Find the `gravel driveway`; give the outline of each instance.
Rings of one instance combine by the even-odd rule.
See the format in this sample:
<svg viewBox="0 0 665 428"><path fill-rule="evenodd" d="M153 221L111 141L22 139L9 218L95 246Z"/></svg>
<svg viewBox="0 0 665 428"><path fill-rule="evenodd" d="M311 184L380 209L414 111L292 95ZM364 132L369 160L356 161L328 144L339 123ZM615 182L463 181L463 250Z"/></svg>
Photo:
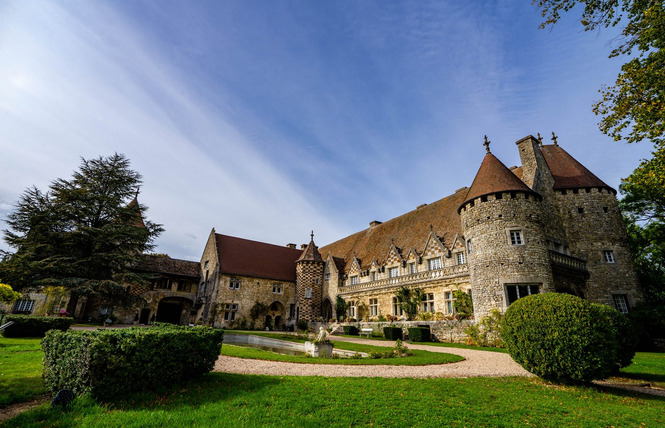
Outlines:
<svg viewBox="0 0 665 428"><path fill-rule="evenodd" d="M462 356L466 360L455 363L420 366L358 365L310 364L246 359L224 356L220 356L216 363L214 371L244 374L253 374L301 376L350 377L420 378L447 377L454 378L477 377L533 376L512 360L508 354L486 351L411 344L407 344L409 348L435 352L448 353ZM332 336L332 341L345 341L362 344L388 346L394 346L395 342L339 337Z"/></svg>

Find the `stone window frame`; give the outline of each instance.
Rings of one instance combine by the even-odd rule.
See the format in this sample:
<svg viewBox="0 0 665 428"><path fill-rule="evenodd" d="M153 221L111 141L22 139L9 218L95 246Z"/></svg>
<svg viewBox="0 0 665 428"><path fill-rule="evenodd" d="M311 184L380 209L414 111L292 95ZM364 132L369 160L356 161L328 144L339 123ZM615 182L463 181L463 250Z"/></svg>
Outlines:
<svg viewBox="0 0 665 428"><path fill-rule="evenodd" d="M455 299L454 294L452 290L447 290L449 291L444 291L444 307L447 315L453 315L455 312L454 307L454 303Z"/></svg>
<svg viewBox="0 0 665 428"><path fill-rule="evenodd" d="M506 231L508 242L511 246L521 246L525 245L526 241L523 229L518 227L512 227L506 229Z"/></svg>
<svg viewBox="0 0 665 428"><path fill-rule="evenodd" d="M434 303L434 293L423 293L422 300L421 298L422 308L422 312L428 312L433 313L435 312Z"/></svg>
<svg viewBox="0 0 665 428"><path fill-rule="evenodd" d="M628 295L624 293L614 293L611 295L615 307L618 311L624 314L628 314L630 307L628 299Z"/></svg>
<svg viewBox="0 0 665 428"><path fill-rule="evenodd" d="M274 283L272 284L273 288L273 294L282 294L283 292L283 287L281 283Z"/></svg>
<svg viewBox="0 0 665 428"><path fill-rule="evenodd" d="M379 307L377 298L370 298L369 301L369 315L372 316L378 316L378 309Z"/></svg>
<svg viewBox="0 0 665 428"><path fill-rule="evenodd" d="M466 264L466 259L465 255L463 251L461 251L456 253L455 252L457 265L461 265Z"/></svg>
<svg viewBox="0 0 665 428"><path fill-rule="evenodd" d="M359 279L359 275L353 275L349 277L349 279L350 285L354 285L359 284L360 280Z"/></svg>
<svg viewBox="0 0 665 428"><path fill-rule="evenodd" d="M408 274L413 274L417 273L417 265L415 261L413 262L408 263Z"/></svg>
<svg viewBox="0 0 665 428"><path fill-rule="evenodd" d="M357 301L350 301L349 303L348 301L348 306L347 313L349 318L355 318L357 311Z"/></svg>
<svg viewBox="0 0 665 428"><path fill-rule="evenodd" d="M231 277L229 280L229 289L236 290L237 290L240 288L242 280L239 278Z"/></svg>
<svg viewBox="0 0 665 428"><path fill-rule="evenodd" d="M225 303L224 308L224 321L235 321L239 306L237 303Z"/></svg>
<svg viewBox="0 0 665 428"><path fill-rule="evenodd" d="M513 303L523 297L527 297L528 295L541 294L542 284L530 282L528 283L508 283L504 284L504 288L506 307L510 306ZM515 287L515 292L516 298L511 301L511 294L508 287ZM533 293L533 287L536 287L537 292ZM525 290L524 288L520 289L520 287L529 287ZM526 290L526 294L524 293Z"/></svg>
<svg viewBox="0 0 665 428"><path fill-rule="evenodd" d="M616 258L614 254L614 250L608 249L606 249L602 251L603 259L604 263L609 264L615 264L616 262Z"/></svg>
<svg viewBox="0 0 665 428"><path fill-rule="evenodd" d="M442 258L443 257L439 256L438 257L434 257L427 260L428 264L428 270L437 270L443 268L443 263Z"/></svg>
<svg viewBox="0 0 665 428"><path fill-rule="evenodd" d="M35 300L31 299L23 298L15 301L12 310L12 312L25 312L30 313L34 310Z"/></svg>
<svg viewBox="0 0 665 428"><path fill-rule="evenodd" d="M312 298L312 288L306 288L305 291L305 298L310 299Z"/></svg>
<svg viewBox="0 0 665 428"><path fill-rule="evenodd" d="M397 267L392 267L388 269L388 277L391 278L395 278L400 276L399 273L399 266L395 266Z"/></svg>
<svg viewBox="0 0 665 428"><path fill-rule="evenodd" d="M392 299L393 309L393 315L396 316L401 316L403 315L403 311L400 305L400 301L399 297L395 296L394 295Z"/></svg>

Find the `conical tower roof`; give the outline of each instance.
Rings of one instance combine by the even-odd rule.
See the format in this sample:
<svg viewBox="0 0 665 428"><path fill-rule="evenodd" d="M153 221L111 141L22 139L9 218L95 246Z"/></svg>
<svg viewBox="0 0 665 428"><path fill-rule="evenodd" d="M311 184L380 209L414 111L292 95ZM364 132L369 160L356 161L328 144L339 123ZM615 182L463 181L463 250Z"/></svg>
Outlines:
<svg viewBox="0 0 665 428"><path fill-rule="evenodd" d="M488 151L464 200L460 207L472 200L479 197L499 192L519 191L537 194L524 183L499 160L493 154Z"/></svg>
<svg viewBox="0 0 665 428"><path fill-rule="evenodd" d="M604 188L616 194L615 190L601 180L558 145L545 145L541 147L541 151L551 172L554 179L554 184L553 188L557 190L592 187Z"/></svg>
<svg viewBox="0 0 665 428"><path fill-rule="evenodd" d="M323 262L321 255L318 250L318 248L315 244L313 240L313 232L312 230L310 242L304 250L297 262L304 261L312 261Z"/></svg>

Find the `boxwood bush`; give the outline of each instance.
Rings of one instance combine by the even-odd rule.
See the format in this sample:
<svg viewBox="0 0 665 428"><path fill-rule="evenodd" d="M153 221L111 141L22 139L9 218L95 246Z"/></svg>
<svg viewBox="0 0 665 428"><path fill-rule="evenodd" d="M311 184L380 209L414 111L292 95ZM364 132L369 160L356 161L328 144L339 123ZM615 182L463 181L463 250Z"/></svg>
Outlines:
<svg viewBox="0 0 665 428"><path fill-rule="evenodd" d="M501 332L503 339L512 358L530 372L546 380L558 383L581 383L608 377L614 370L618 360L617 351L616 329L603 308L575 296L557 293L545 293L522 298L511 304L506 312Z"/></svg>
<svg viewBox="0 0 665 428"><path fill-rule="evenodd" d="M394 340L402 340L403 337L402 328L393 326L387 326L383 328L384 337L387 339Z"/></svg>
<svg viewBox="0 0 665 428"><path fill-rule="evenodd" d="M411 327L407 328L409 340L412 342L430 342L430 329L421 327Z"/></svg>
<svg viewBox="0 0 665 428"><path fill-rule="evenodd" d="M11 320L15 323L2 331L3 336L8 338L13 337L43 337L48 330L55 329L64 331L68 329L73 322L73 318L63 317L50 317L23 315L6 315L3 320L3 324Z"/></svg>
<svg viewBox="0 0 665 428"><path fill-rule="evenodd" d="M606 305L598 304L594 304L600 312L606 316L608 321L613 326L617 345L617 358L615 362L615 371L619 371L619 369L630 365L635 355L635 352L638 341L638 335L634 327L629 318L615 309Z"/></svg>
<svg viewBox="0 0 665 428"><path fill-rule="evenodd" d="M345 325L343 328L344 334L349 335L357 335L359 334L359 330L357 326Z"/></svg>
<svg viewBox="0 0 665 428"><path fill-rule="evenodd" d="M223 331L208 327L160 326L150 328L132 328L112 330L82 331L64 332L51 329L42 342L45 386L53 392L63 389L70 389L77 395L90 393L97 400L110 401L131 392L148 391L190 379L211 371L221 351Z"/></svg>

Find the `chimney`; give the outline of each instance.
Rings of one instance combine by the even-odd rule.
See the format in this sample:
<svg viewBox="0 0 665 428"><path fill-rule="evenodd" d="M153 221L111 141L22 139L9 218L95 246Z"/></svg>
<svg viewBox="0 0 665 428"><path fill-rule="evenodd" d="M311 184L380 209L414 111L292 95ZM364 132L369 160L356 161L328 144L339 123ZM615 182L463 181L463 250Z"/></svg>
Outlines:
<svg viewBox="0 0 665 428"><path fill-rule="evenodd" d="M296 244L292 243L288 243L287 245L286 243L286 247L291 249L295 249L297 248Z"/></svg>
<svg viewBox="0 0 665 428"><path fill-rule="evenodd" d="M374 228L374 227L379 225L383 223L382 222L377 220L375 220L369 223L370 227L370 228Z"/></svg>
<svg viewBox="0 0 665 428"><path fill-rule="evenodd" d="M300 247L301 250L307 249L306 248L308 244L301 244Z"/></svg>

